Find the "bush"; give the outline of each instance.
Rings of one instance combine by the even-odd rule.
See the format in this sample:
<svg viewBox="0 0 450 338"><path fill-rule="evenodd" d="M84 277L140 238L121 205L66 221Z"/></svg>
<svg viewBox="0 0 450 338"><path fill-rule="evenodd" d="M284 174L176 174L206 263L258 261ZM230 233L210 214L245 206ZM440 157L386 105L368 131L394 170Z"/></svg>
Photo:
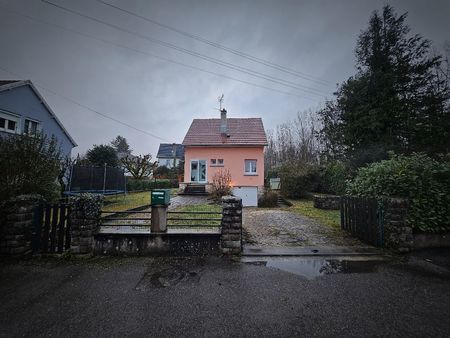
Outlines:
<svg viewBox="0 0 450 338"><path fill-rule="evenodd" d="M276 207L278 204L278 194L275 192L270 190L266 190L262 196L258 199L258 207L268 207L268 208L272 207Z"/></svg>
<svg viewBox="0 0 450 338"><path fill-rule="evenodd" d="M309 164L302 164L298 165L286 165L281 168L279 172L281 181L281 191L284 196L291 198L298 198L307 197L309 192L315 192L319 190L320 184L320 179L319 168L317 165Z"/></svg>
<svg viewBox="0 0 450 338"><path fill-rule="evenodd" d="M398 197L407 198L410 202L407 222L416 230L430 232L450 230L450 163L435 160L423 154L414 154L410 156L394 156L390 159L381 161L360 169L355 178L348 186L347 193L352 195L372 197L382 200L387 197Z"/></svg>
<svg viewBox="0 0 450 338"><path fill-rule="evenodd" d="M160 179L156 179L156 181L153 179L136 179L129 177L127 179L127 191L148 191L154 189L163 189L178 188L178 180Z"/></svg>
<svg viewBox="0 0 450 338"><path fill-rule="evenodd" d="M59 195L59 187L57 180L60 169L61 156L56 138L49 139L44 135L39 135L32 137L21 135L8 135L0 138L0 201L9 199L15 196L26 194L39 194L48 200L56 199Z"/></svg>
<svg viewBox="0 0 450 338"><path fill-rule="evenodd" d="M346 189L347 185L347 181L351 178L351 172L349 168L343 162L337 161L333 161L335 162L330 162L323 166L320 171L320 192L330 194L341 195L345 194Z"/></svg>
<svg viewBox="0 0 450 338"><path fill-rule="evenodd" d="M214 200L219 201L220 201L221 197L228 195L231 195L231 175L229 170L228 169L222 170L224 169L221 169L215 173L212 180L212 187L211 196Z"/></svg>

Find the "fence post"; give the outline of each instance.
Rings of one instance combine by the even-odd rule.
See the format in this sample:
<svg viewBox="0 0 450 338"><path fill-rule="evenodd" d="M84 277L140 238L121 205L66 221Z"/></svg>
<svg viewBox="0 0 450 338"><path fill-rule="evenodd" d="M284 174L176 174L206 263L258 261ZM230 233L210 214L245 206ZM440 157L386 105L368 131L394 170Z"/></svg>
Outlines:
<svg viewBox="0 0 450 338"><path fill-rule="evenodd" d="M408 212L408 202L406 199L396 198L388 198L384 204L384 230L385 246L400 253L405 253L411 251L414 243L412 227L407 224L406 220Z"/></svg>
<svg viewBox="0 0 450 338"><path fill-rule="evenodd" d="M223 254L240 254L242 250L242 199L238 197L230 196L223 196L222 201L223 211L221 225L221 250Z"/></svg>
<svg viewBox="0 0 450 338"><path fill-rule="evenodd" d="M151 208L151 232L166 232L167 230L167 210L168 206L166 205L152 205Z"/></svg>
<svg viewBox="0 0 450 338"><path fill-rule="evenodd" d="M34 212L36 208L43 200L42 196L38 195L21 195L7 201L3 204L0 213L0 253L2 254L16 256L24 256L32 253L32 242L34 230Z"/></svg>
<svg viewBox="0 0 450 338"><path fill-rule="evenodd" d="M86 254L93 253L95 242L94 237L98 230L103 199L102 195L85 193L71 198L71 206L69 218L71 230L70 228L71 239L70 252L76 254Z"/></svg>

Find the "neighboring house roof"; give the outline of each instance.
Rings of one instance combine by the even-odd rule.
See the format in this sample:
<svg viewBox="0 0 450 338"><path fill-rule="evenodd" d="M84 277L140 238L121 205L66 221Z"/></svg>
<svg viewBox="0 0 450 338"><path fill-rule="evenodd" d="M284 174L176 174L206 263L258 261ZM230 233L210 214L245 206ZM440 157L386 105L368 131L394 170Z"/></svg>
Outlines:
<svg viewBox="0 0 450 338"><path fill-rule="evenodd" d="M220 132L220 127L221 119L194 119L183 141L183 145L188 146L263 146L267 145L267 140L262 120L261 118L227 118L227 125L228 131L227 135L222 135Z"/></svg>
<svg viewBox="0 0 450 338"><path fill-rule="evenodd" d="M47 103L30 80L0 80L0 92L13 89L19 87L27 85L31 88L36 95L62 130L75 148L77 145L73 138L72 138L68 132Z"/></svg>
<svg viewBox="0 0 450 338"><path fill-rule="evenodd" d="M184 158L184 146L181 144L175 144L161 143L157 154L157 158L180 158L180 159ZM174 157L173 151L175 147L175 155Z"/></svg>

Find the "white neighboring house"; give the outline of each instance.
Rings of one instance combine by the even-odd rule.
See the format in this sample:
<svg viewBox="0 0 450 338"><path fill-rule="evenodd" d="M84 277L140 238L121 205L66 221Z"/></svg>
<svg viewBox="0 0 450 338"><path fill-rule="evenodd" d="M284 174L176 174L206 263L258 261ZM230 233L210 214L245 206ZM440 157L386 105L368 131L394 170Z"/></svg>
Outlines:
<svg viewBox="0 0 450 338"><path fill-rule="evenodd" d="M184 146L180 144L172 143L174 144L161 143L157 155L158 166L164 166L170 169L178 166L181 161L184 161Z"/></svg>

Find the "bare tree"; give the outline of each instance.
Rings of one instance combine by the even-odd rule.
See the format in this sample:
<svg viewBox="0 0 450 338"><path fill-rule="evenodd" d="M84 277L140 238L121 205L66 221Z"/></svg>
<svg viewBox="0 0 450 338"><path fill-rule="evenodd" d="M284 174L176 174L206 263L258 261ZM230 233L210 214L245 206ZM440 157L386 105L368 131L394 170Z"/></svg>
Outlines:
<svg viewBox="0 0 450 338"><path fill-rule="evenodd" d="M153 172L157 165L157 161L151 162L152 157L151 153L146 155L138 155L140 156L129 155L121 159L122 163L128 172L136 179L141 179L145 177L149 177Z"/></svg>

